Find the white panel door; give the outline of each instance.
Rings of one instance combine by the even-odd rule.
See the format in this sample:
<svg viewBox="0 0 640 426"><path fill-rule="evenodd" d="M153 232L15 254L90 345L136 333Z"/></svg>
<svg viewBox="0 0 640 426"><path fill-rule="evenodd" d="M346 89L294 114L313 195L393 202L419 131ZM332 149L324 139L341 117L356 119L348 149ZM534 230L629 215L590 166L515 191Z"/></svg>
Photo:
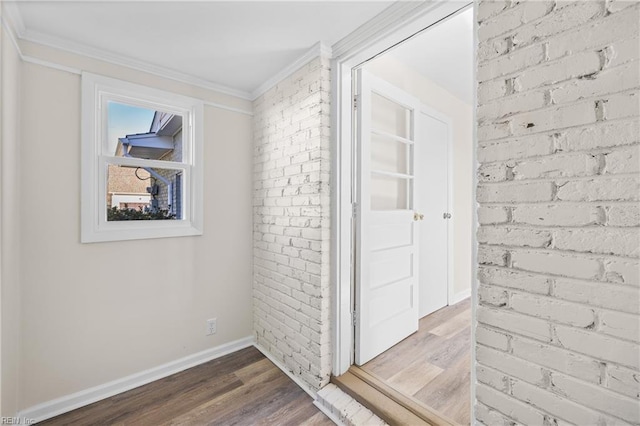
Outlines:
<svg viewBox="0 0 640 426"><path fill-rule="evenodd" d="M356 233L356 339L355 362L360 366L414 332L418 330L418 221L420 217L414 210L416 186L414 176L414 142L416 138L416 122L419 112L419 101L384 81L374 77L363 70L358 71L357 135L358 157Z"/></svg>
<svg viewBox="0 0 640 426"><path fill-rule="evenodd" d="M449 172L449 124L447 120L435 113L422 111L418 124L421 136L416 143L416 180L418 184L419 192L416 202L417 209L424 215L424 219L420 225L419 236L420 251L419 256L420 281L419 292L419 316L422 317L448 305L448 234Z"/></svg>

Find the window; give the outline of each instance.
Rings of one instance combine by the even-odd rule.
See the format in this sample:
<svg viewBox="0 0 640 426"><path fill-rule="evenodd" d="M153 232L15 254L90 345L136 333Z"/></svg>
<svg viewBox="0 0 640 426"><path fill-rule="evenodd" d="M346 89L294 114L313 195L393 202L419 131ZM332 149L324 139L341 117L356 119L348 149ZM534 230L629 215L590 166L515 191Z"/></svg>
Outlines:
<svg viewBox="0 0 640 426"><path fill-rule="evenodd" d="M81 239L83 243L94 242L196 235L202 234L202 175L203 103L199 100L127 82L83 72L82 79L82 161L81 204L82 214Z"/></svg>

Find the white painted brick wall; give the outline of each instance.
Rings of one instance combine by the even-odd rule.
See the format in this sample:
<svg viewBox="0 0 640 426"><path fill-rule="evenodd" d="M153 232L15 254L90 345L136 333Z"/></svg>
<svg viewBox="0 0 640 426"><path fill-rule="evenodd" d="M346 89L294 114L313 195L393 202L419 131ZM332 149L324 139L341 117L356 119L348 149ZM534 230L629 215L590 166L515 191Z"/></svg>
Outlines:
<svg viewBox="0 0 640 426"><path fill-rule="evenodd" d="M603 0L599 1L480 1L478 8L478 182L479 302L476 335L477 354L476 419L480 424L579 425L640 424L640 98L640 2Z"/></svg>
<svg viewBox="0 0 640 426"><path fill-rule="evenodd" d="M331 371L329 284L329 229L330 202L329 185L330 163L330 80L329 59L315 58L254 101L254 326L257 342L286 368L316 391L328 383Z"/></svg>
<svg viewBox="0 0 640 426"><path fill-rule="evenodd" d="M326 413L330 413L333 419L337 421L342 425L347 426L386 426L387 424L371 411L359 403L335 385L330 383L317 393L316 404L320 405Z"/></svg>

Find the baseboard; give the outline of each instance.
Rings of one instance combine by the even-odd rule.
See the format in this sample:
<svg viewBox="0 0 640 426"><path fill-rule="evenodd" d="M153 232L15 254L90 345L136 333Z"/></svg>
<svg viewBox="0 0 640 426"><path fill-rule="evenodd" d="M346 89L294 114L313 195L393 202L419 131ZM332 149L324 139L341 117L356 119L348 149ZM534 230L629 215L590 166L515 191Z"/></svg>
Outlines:
<svg viewBox="0 0 640 426"><path fill-rule="evenodd" d="M452 305L457 303L471 296L471 290L469 287L469 289L459 292L453 295L451 300L449 301L449 305Z"/></svg>
<svg viewBox="0 0 640 426"><path fill-rule="evenodd" d="M280 361L276 359L263 347L257 343L254 343L254 347L260 351L264 355L292 380L315 400L317 396L317 391L313 390L309 385L296 376L285 367Z"/></svg>
<svg viewBox="0 0 640 426"><path fill-rule="evenodd" d="M21 411L16 415L19 417L33 419L37 422L45 420L118 394L166 377L228 354L254 345L255 339L252 335L244 338L215 347L126 377L36 405Z"/></svg>

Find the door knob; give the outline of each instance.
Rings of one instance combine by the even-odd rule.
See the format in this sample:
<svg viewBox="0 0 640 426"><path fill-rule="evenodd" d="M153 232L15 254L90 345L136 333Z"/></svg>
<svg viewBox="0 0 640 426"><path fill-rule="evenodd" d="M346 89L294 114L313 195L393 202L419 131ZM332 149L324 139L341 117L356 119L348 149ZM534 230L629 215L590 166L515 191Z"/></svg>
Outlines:
<svg viewBox="0 0 640 426"><path fill-rule="evenodd" d="M419 214L421 213L414 212L414 221L423 220L424 218L424 214Z"/></svg>

